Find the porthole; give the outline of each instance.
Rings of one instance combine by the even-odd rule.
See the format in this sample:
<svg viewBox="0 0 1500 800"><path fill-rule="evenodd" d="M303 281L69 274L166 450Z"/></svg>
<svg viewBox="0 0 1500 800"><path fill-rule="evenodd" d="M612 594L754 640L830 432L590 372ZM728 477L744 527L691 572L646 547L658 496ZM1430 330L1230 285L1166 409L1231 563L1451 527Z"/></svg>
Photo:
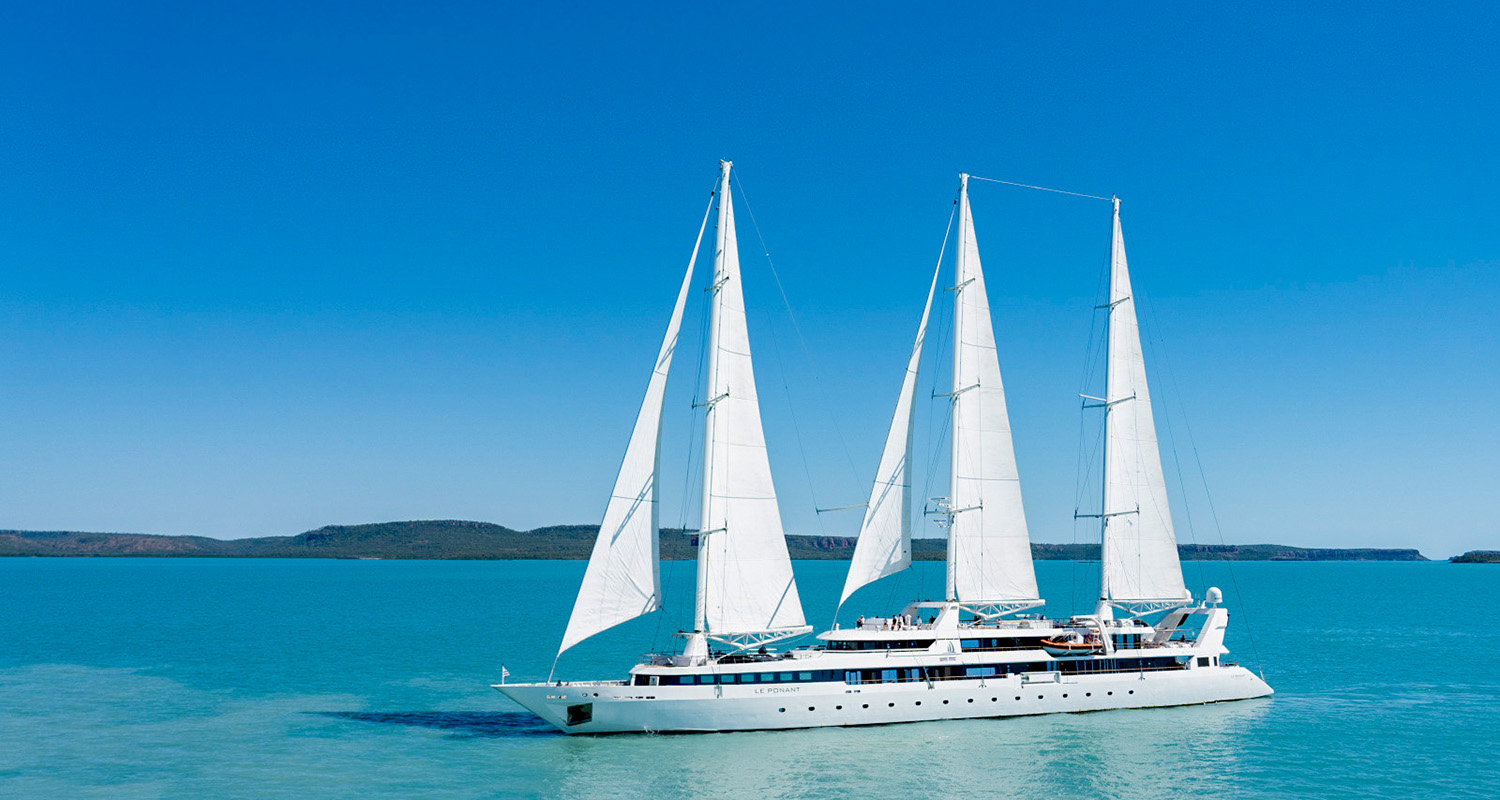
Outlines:
<svg viewBox="0 0 1500 800"><path fill-rule="evenodd" d="M779 712L783 713L787 710L783 707L778 709Z"/></svg>
<svg viewBox="0 0 1500 800"><path fill-rule="evenodd" d="M1038 695L1038 699L1040 700L1045 698L1044 697L1043 695Z"/></svg>
<svg viewBox="0 0 1500 800"><path fill-rule="evenodd" d="M862 708L866 709L870 708L868 704L864 704L863 703Z"/></svg>
<svg viewBox="0 0 1500 800"><path fill-rule="evenodd" d="M915 705L919 706L921 705L921 701L917 701L916 700Z"/></svg>
<svg viewBox="0 0 1500 800"><path fill-rule="evenodd" d="M841 705L837 705L839 706L836 706L836 710L842 710L842 706Z"/></svg>
<svg viewBox="0 0 1500 800"><path fill-rule="evenodd" d="M943 704L949 704L949 700L944 699Z"/></svg>
<svg viewBox="0 0 1500 800"><path fill-rule="evenodd" d="M815 711L815 707L810 706L808 709L811 713L811 711Z"/></svg>
<svg viewBox="0 0 1500 800"><path fill-rule="evenodd" d="M892 702L887 704L889 705L888 706L893 708L895 704Z"/></svg>
<svg viewBox="0 0 1500 800"><path fill-rule="evenodd" d="M1133 695L1133 690L1129 690L1129 694Z"/></svg>
<svg viewBox="0 0 1500 800"><path fill-rule="evenodd" d="M975 701L974 700L973 698L969 698L967 702L971 704Z"/></svg>
<svg viewBox="0 0 1500 800"><path fill-rule="evenodd" d="M998 697L992 697L991 700L992 702L996 702L998 701Z"/></svg>
<svg viewBox="0 0 1500 800"><path fill-rule="evenodd" d="M1020 696L1016 696L1015 699L1016 701L1020 701L1022 699Z"/></svg>
<svg viewBox="0 0 1500 800"><path fill-rule="evenodd" d="M1112 691L1108 691L1110 692L1107 692L1107 696L1112 696Z"/></svg>
<svg viewBox="0 0 1500 800"><path fill-rule="evenodd" d="M1091 697L1091 692L1086 692L1086 697Z"/></svg>
<svg viewBox="0 0 1500 800"><path fill-rule="evenodd" d="M1068 694L1064 693L1062 696L1062 698L1066 699L1068 696Z"/></svg>

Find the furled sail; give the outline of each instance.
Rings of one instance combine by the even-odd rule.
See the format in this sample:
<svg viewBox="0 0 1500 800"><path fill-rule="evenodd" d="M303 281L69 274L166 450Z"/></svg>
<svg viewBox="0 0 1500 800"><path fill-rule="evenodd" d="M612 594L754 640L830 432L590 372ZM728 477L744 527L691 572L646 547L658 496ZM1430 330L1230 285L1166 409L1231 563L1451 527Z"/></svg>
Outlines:
<svg viewBox="0 0 1500 800"><path fill-rule="evenodd" d="M705 456L695 622L696 630L719 636L767 632L806 625L785 541L763 433L748 336L729 178L730 162L722 162L707 366Z"/></svg>
<svg viewBox="0 0 1500 800"><path fill-rule="evenodd" d="M895 409L840 600L840 605L862 586L902 570L910 565L912 428L915 412L915 395L924 340L937 279L935 270Z"/></svg>
<svg viewBox="0 0 1500 800"><path fill-rule="evenodd" d="M1108 317L1104 517L1102 553L1101 596L1107 601L1128 602L1173 601L1191 599L1185 589L1166 491L1120 221L1118 199L1113 212L1110 290Z"/></svg>
<svg viewBox="0 0 1500 800"><path fill-rule="evenodd" d="M659 468L660 433L666 385L698 253L708 217L707 209L702 224L614 487L558 655L590 636L659 608L661 600L657 487Z"/></svg>
<svg viewBox="0 0 1500 800"><path fill-rule="evenodd" d="M972 604L1011 603L1037 601L1038 594L1011 433L986 290L974 230L967 189L968 175L961 176L955 302L950 483L950 514L947 587L949 599Z"/></svg>

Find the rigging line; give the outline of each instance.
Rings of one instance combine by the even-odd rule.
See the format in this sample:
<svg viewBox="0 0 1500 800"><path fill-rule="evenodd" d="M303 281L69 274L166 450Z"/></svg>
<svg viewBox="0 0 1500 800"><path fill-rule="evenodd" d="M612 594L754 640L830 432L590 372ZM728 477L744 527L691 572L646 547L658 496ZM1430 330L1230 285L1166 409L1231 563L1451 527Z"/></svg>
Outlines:
<svg viewBox="0 0 1500 800"><path fill-rule="evenodd" d="M1177 445L1169 406L1163 397L1163 408L1167 431L1179 484L1179 490L1189 535L1195 548L1198 546L1191 510L1191 505L1182 471L1180 455ZM1146 340L1153 346L1152 362L1166 365L1165 346L1160 333L1160 327L1153 303L1147 294L1133 290L1133 295L1144 299L1148 317L1152 323L1150 333ZM1178 389L1176 381L1159 381L1160 388L1168 392L1168 397L1176 397ZM1200 582L1203 588L1207 588L1207 580L1202 560L1195 559ZM1164 378L1159 368L1156 377ZM1179 408L1182 402L1178 397Z"/></svg>
<svg viewBox="0 0 1500 800"><path fill-rule="evenodd" d="M952 402L945 403L946 410L942 427L943 433L934 442L932 430L935 417L935 402L930 402L929 407L928 443L932 450L932 455L925 474L924 497L924 509L926 502L925 498L930 496L935 474L936 463L942 442L947 436L948 423L951 416ZM948 328L952 320L951 314L939 314L937 349L932 357L940 364L944 362L945 348L949 339ZM959 202L956 196L950 211L950 217L940 249L936 270L940 268L946 253L946 245L952 234L953 223ZM938 377L934 374L934 385ZM940 308L946 308L945 302Z"/></svg>
<svg viewBox="0 0 1500 800"><path fill-rule="evenodd" d="M1026 188L1097 200L1110 201L1113 199L1104 197L1057 189L1020 183L1013 182L970 175L970 179L997 183L1022 188Z"/></svg>
<svg viewBox="0 0 1500 800"><path fill-rule="evenodd" d="M1220 522L1193 433L1181 392L1175 390L1178 382L1172 362L1163 348L1159 348L1161 360L1165 367L1168 379L1174 388L1173 395L1177 397L1184 425L1200 476L1201 482L1220 544L1226 546ZM1235 595L1240 607L1240 611L1245 617L1245 630L1254 656L1258 665L1263 665L1254 639L1253 628L1244 598L1238 583L1232 560L1226 560L1226 567L1234 587ZM1154 320L1156 316L1154 306L1148 294L1147 298L1148 310Z"/></svg>
<svg viewBox="0 0 1500 800"><path fill-rule="evenodd" d="M833 428L843 450L856 486L859 484L859 473L837 418L831 412L833 405L829 402L827 393L820 377L822 373L813 357L805 336L790 303L789 299L754 215L753 208L739 173L735 173L733 179L737 184L761 246L761 250L765 257L799 341L804 356L811 370L814 384L818 387L821 402L828 413Z"/></svg>
<svg viewBox="0 0 1500 800"><path fill-rule="evenodd" d="M794 437L798 444L799 452L807 481L809 493L815 510L819 508L813 479L806 453L790 390L782 357L780 353L778 340L771 322L769 311L766 311L767 327L770 332L770 338L789 410L789 414L794 430ZM824 537L828 536L821 513L815 513L820 534Z"/></svg>
<svg viewBox="0 0 1500 800"><path fill-rule="evenodd" d="M1108 310L1100 308L1100 299L1107 299L1107 277L1111 271L1111 258L1106 256L1099 271L1090 322L1090 331L1086 340L1085 355L1079 386L1079 394L1087 393L1094 380L1101 362L1105 362L1107 379L1107 326L1096 347L1094 336L1099 327L1100 312L1108 314ZM1092 451L1087 462L1083 461L1084 451L1083 433L1085 421L1084 410L1080 407L1079 470L1075 477L1075 512L1081 504L1083 495L1088 489L1085 467L1092 466ZM1107 396L1107 389L1099 393ZM1096 452L1099 443L1095 441Z"/></svg>
<svg viewBox="0 0 1500 800"><path fill-rule="evenodd" d="M680 506L678 530L680 536L687 538L686 518L688 514L692 497L691 486L693 471L693 455L696 451L697 434L700 427L697 423L697 393L702 383L706 349L706 342L709 319L707 300L701 300L703 311L699 316L700 327L698 339L699 345L690 418L689 434L682 498ZM662 597L658 598L660 606L655 630L652 637L651 650L655 651L660 640L661 627L667 616L666 587L671 585L677 559L668 559L667 575L661 586ZM711 212L714 199L718 196L717 186L711 193L710 207L705 215L705 221ZM700 233L697 252L701 253L702 241ZM711 272L710 283L714 279ZM661 536L658 531L658 543Z"/></svg>

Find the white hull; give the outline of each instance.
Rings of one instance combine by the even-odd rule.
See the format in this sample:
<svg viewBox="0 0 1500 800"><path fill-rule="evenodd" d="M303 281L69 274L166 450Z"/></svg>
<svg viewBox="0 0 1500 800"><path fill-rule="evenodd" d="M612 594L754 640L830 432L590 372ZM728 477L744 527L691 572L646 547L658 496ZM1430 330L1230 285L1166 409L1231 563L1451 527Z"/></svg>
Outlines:
<svg viewBox="0 0 1500 800"><path fill-rule="evenodd" d="M630 686L618 682L553 684L502 684L495 688L566 733L681 732L741 731L886 724L953 719L984 718L1202 704L1268 696L1273 691L1264 681L1239 665L1173 670L1085 675L1042 673L944 681L853 686L837 683L772 686ZM569 707L588 704L589 721L568 725Z"/></svg>

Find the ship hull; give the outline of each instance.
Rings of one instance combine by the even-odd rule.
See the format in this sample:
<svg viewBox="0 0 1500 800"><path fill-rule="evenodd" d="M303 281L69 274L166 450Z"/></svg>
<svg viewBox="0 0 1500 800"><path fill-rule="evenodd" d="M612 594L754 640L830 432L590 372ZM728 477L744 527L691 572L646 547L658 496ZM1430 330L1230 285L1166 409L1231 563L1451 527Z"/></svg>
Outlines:
<svg viewBox="0 0 1500 800"><path fill-rule="evenodd" d="M954 719L970 719L1190 705L1249 699L1273 694L1269 685L1243 667L1227 665L1174 670L1085 675L1042 673L940 681L852 686L838 683L779 686L638 686L616 683L504 684L493 687L567 734L720 732L876 725Z"/></svg>

